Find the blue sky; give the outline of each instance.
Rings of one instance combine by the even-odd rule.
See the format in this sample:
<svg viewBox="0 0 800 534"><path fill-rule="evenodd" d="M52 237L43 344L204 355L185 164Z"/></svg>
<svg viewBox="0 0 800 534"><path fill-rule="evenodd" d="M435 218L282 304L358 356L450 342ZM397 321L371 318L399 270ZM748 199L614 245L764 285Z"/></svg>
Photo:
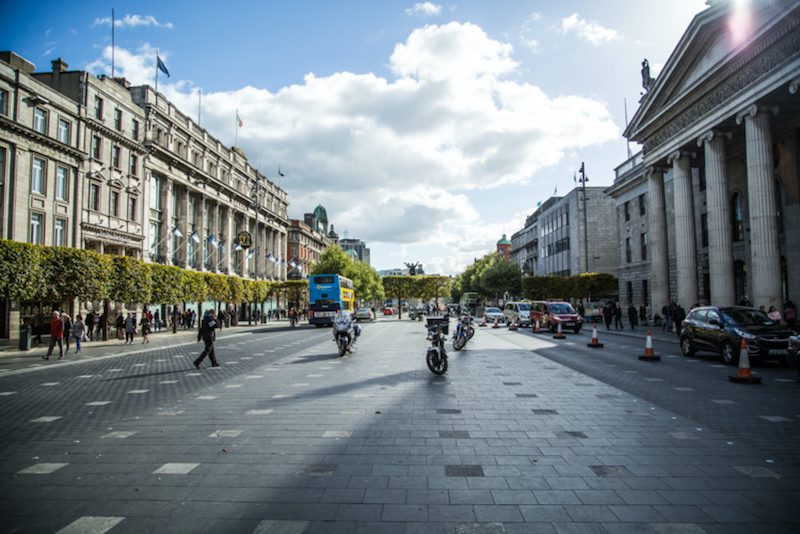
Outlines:
<svg viewBox="0 0 800 534"><path fill-rule="evenodd" d="M391 1L205 2L46 2L36 0L6 4L0 26L0 49L13 50L46 71L54 58L63 57L71 69L110 74L110 10L116 13L116 71L136 84L153 83L156 48L172 74L159 80L159 88L188 115L197 117L198 90L203 93L202 126L228 146L234 142L236 108L245 124L238 132L239 146L273 180L279 164L286 175L281 184L289 194L291 218L299 218L322 202L339 234L367 241L376 269L401 268L404 262L422 261L427 272L454 274L492 249L504 231L509 235L520 228L524 217L556 190L563 194L573 187L573 174L584 160L591 185L605 186L613 184L613 169L626 158L623 99L627 98L629 118L635 113L641 90L641 62L646 57L657 74L695 14L706 8L704 0L662 2L608 1L473 1L448 4Z"/></svg>

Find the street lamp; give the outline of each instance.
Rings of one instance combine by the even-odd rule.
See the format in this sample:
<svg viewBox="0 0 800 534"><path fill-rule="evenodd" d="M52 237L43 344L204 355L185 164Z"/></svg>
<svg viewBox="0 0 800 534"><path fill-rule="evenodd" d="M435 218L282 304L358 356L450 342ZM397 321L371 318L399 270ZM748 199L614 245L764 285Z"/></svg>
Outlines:
<svg viewBox="0 0 800 534"><path fill-rule="evenodd" d="M588 266L589 262L588 251L588 227L586 201L586 184L589 180L585 173L585 165L583 161L579 172L581 176L578 180L582 187L583 199L583 211L584 233L584 245L585 267L585 272L589 272Z"/></svg>

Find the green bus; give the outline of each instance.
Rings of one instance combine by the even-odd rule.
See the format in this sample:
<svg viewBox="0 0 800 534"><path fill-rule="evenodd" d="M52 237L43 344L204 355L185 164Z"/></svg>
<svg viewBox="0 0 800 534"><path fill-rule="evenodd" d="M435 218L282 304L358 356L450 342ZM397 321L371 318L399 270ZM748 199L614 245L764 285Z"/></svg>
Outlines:
<svg viewBox="0 0 800 534"><path fill-rule="evenodd" d="M478 292L466 292L462 294L460 299L459 304L463 312L468 312L474 314L478 303Z"/></svg>

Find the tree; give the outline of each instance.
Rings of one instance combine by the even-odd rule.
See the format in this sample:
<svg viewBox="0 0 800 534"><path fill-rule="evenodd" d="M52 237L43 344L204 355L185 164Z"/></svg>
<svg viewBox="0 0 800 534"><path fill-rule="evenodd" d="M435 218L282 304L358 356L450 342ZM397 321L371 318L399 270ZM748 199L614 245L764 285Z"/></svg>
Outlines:
<svg viewBox="0 0 800 534"><path fill-rule="evenodd" d="M150 269L144 262L125 256L111 256L112 270L109 294L110 299L118 303L140 303L145 304L149 302L151 286Z"/></svg>
<svg viewBox="0 0 800 534"><path fill-rule="evenodd" d="M320 261L311 265L310 274L314 275L319 274L335 274L349 278L352 261L349 255L337 245L332 245L327 248L320 257Z"/></svg>
<svg viewBox="0 0 800 534"><path fill-rule="evenodd" d="M489 294L508 294L514 296L522 295L521 283L522 273L518 265L506 260L499 256L495 256L494 261L480 274L480 286Z"/></svg>
<svg viewBox="0 0 800 534"><path fill-rule="evenodd" d="M150 303L162 305L175 305L183 299L183 291L185 274L184 270L174 266L153 263L149 265L150 270L151 286Z"/></svg>
<svg viewBox="0 0 800 534"><path fill-rule="evenodd" d="M416 296L423 300L428 301L434 299L443 298L451 294L451 278L444 276L423 276L416 278Z"/></svg>
<svg viewBox="0 0 800 534"><path fill-rule="evenodd" d="M94 251L64 247L46 247L43 251L43 268L45 276L46 296L49 300L61 301L66 300L71 302L77 299L98 302L106 299L109 295L111 264L109 258Z"/></svg>
<svg viewBox="0 0 800 534"><path fill-rule="evenodd" d="M0 293L5 299L14 301L33 300L41 297L45 286L45 273L43 268L42 247L10 240L0 239Z"/></svg>
<svg viewBox="0 0 800 534"><path fill-rule="evenodd" d="M356 298L363 301L375 301L382 302L385 298L384 290L380 275L375 269L365 262L356 260L351 262L351 267L349 271L349 276L344 275L353 281Z"/></svg>
<svg viewBox="0 0 800 534"><path fill-rule="evenodd" d="M402 302L406 301L414 296L415 284L416 277L406 276L385 276L382 281L386 296L394 298L398 300L398 319L402 319Z"/></svg>

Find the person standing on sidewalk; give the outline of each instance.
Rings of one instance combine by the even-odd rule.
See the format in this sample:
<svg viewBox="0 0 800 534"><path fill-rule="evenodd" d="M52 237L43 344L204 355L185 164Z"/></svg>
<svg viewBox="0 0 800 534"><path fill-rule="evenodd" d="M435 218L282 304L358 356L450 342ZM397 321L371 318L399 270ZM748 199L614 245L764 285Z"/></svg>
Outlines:
<svg viewBox="0 0 800 534"><path fill-rule="evenodd" d="M675 325L675 330L679 338L681 334L681 325L683 321L686 317L686 314L684 310L679 304L674 304L674 314L673 318Z"/></svg>
<svg viewBox="0 0 800 534"><path fill-rule="evenodd" d="M664 324L662 330L667 332L671 332L671 313L672 315L671 303L667 302L662 308L662 315L664 320Z"/></svg>
<svg viewBox="0 0 800 534"><path fill-rule="evenodd" d="M212 309L203 318L202 323L198 333L198 343L202 340L205 344L205 348L198 358L193 362L196 368L200 369L200 365L207 355L210 359L212 367L218 367L219 364L216 358L214 345L215 339L215 330L217 327L216 312Z"/></svg>
<svg viewBox="0 0 800 534"><path fill-rule="evenodd" d="M143 339L142 344L149 343L149 335L151 331L151 323L149 319L148 314L143 314L141 321L141 328Z"/></svg>
<svg viewBox="0 0 800 534"><path fill-rule="evenodd" d="M86 322L87 334L91 342L95 340L93 338L94 336L95 315L94 311L90 311L86 318Z"/></svg>
<svg viewBox="0 0 800 534"><path fill-rule="evenodd" d="M85 325L80 314L78 314L75 321L72 326L72 334L75 338L76 342L76 354L80 354L81 350L81 342L86 333Z"/></svg>
<svg viewBox="0 0 800 534"><path fill-rule="evenodd" d="M48 360L53 351L55 344L58 343L60 354L59 359L63 358L63 349L62 340L64 331L63 328L63 323L60 318L58 311L53 311L52 318L50 325L51 331L50 338L51 336L49 349L46 355L41 358Z"/></svg>
<svg viewBox="0 0 800 534"><path fill-rule="evenodd" d="M125 344L133 344L134 336L136 328L136 321L129 312L125 321Z"/></svg>
<svg viewBox="0 0 800 534"><path fill-rule="evenodd" d="M615 302L613 308L615 327L618 331L620 329L624 330L624 325L622 319L622 311L619 302Z"/></svg>
<svg viewBox="0 0 800 534"><path fill-rule="evenodd" d="M70 340L73 324L69 315L65 313L61 313L61 318L63 325L63 337L65 348L64 352L68 353L70 346Z"/></svg>
<svg viewBox="0 0 800 534"><path fill-rule="evenodd" d="M630 303L629 307L627 311L629 319L631 330L634 330L637 322L638 316L638 312L633 303Z"/></svg>

